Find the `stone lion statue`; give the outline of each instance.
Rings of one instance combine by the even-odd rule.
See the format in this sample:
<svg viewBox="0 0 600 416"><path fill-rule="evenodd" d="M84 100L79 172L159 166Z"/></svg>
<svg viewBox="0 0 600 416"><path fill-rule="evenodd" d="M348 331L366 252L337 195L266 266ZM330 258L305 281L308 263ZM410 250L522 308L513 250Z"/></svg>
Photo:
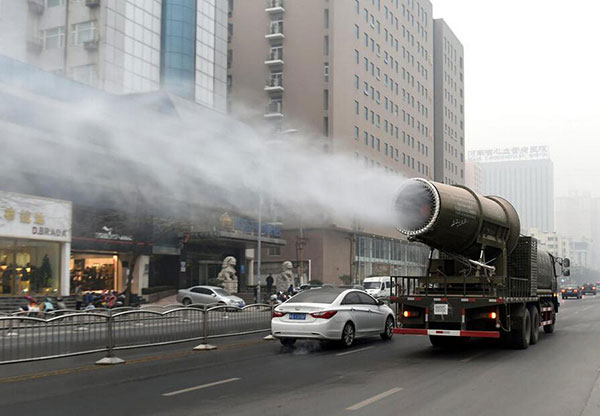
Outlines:
<svg viewBox="0 0 600 416"><path fill-rule="evenodd" d="M231 293L236 293L237 291L238 281L235 268L237 262L234 256L228 256L223 260L222 269L218 274L217 278L223 285L224 289Z"/></svg>
<svg viewBox="0 0 600 416"><path fill-rule="evenodd" d="M292 269L293 269L293 265L291 261L284 261L282 264L282 272L278 277L276 287L277 285L277 291L287 292L287 291L294 281L294 275Z"/></svg>

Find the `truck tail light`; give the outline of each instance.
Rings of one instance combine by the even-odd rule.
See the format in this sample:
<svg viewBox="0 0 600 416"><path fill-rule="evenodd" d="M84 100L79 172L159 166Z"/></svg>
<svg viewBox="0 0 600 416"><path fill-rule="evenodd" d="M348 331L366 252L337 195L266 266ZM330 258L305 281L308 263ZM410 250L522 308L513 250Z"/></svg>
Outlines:
<svg viewBox="0 0 600 416"><path fill-rule="evenodd" d="M276 318L281 317L283 317L285 314L285 312L273 311L272 313L272 317Z"/></svg>
<svg viewBox="0 0 600 416"><path fill-rule="evenodd" d="M491 319L495 319L497 318L497 314L496 312L492 312L488 314L489 318Z"/></svg>
<svg viewBox="0 0 600 416"><path fill-rule="evenodd" d="M418 311L414 311L404 310L403 313L403 317L407 318L411 318L419 316L419 312Z"/></svg>
<svg viewBox="0 0 600 416"><path fill-rule="evenodd" d="M319 312L311 313L311 316L315 318L325 319L329 319L335 315L336 315L337 311L322 311L324 312Z"/></svg>

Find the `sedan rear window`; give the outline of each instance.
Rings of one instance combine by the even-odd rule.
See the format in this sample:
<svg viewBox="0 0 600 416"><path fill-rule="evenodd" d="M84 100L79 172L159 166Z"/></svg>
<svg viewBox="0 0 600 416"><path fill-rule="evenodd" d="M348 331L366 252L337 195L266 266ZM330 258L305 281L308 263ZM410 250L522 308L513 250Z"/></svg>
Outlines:
<svg viewBox="0 0 600 416"><path fill-rule="evenodd" d="M344 290L329 288L325 289L312 289L308 291L302 292L297 295L293 297L288 301L291 303L316 303L331 304L340 294Z"/></svg>

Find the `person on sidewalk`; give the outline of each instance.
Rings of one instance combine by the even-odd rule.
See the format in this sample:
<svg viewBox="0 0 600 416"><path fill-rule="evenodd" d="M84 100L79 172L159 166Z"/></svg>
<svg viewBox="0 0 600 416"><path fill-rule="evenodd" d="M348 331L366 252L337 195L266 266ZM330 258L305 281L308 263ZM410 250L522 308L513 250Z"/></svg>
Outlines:
<svg viewBox="0 0 600 416"><path fill-rule="evenodd" d="M76 306L76 310L80 310L83 303L83 290L81 285L78 285L75 289L75 296Z"/></svg>
<svg viewBox="0 0 600 416"><path fill-rule="evenodd" d="M267 294L270 295L271 295L273 286L274 280L271 274L269 274L266 279L266 286Z"/></svg>

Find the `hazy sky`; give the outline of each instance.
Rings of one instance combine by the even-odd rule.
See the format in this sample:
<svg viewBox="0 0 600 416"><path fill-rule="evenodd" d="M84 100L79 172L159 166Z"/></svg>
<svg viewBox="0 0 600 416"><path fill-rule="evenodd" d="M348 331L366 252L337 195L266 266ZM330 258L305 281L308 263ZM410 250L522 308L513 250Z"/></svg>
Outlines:
<svg viewBox="0 0 600 416"><path fill-rule="evenodd" d="M596 0L432 0L435 18L444 18L465 47L465 94L466 141L467 151L477 149L548 144L555 167L555 188L557 196L567 195L575 190L600 195L600 97L600 2Z"/></svg>

